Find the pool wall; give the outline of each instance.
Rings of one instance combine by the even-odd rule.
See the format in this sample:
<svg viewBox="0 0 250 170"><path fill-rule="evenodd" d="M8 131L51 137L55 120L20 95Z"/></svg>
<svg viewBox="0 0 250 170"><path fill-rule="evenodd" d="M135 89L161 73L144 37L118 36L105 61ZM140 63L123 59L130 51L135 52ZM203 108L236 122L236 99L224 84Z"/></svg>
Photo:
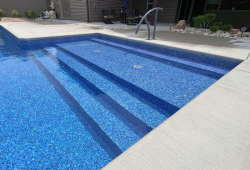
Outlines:
<svg viewBox="0 0 250 170"><path fill-rule="evenodd" d="M0 30L2 31L10 37L21 49L26 50L32 50L39 49L52 46L56 44L63 43L88 40L96 38L108 41L112 44L112 43L121 44L117 46L120 47L135 51L139 51L137 49L148 50L151 52L155 52L166 55L170 55L174 57L180 57L189 60L200 62L204 62L213 65L230 69L236 68L235 67L239 64L237 63L225 60L222 61L221 59L214 58L187 52L179 51L165 47L157 45L154 45L146 43L133 40L124 39L119 37L119 38L98 33L94 34L91 34L76 36L61 37L55 38L30 39L19 39L14 35L6 29L0 25ZM148 52L145 53L149 54Z"/></svg>

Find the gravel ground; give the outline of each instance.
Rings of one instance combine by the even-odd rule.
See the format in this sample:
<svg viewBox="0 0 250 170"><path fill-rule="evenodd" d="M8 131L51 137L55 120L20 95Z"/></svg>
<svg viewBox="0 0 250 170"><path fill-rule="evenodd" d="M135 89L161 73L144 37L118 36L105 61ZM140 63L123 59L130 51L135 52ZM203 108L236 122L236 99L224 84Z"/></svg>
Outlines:
<svg viewBox="0 0 250 170"><path fill-rule="evenodd" d="M1 22L31 22L27 20L22 18L18 18L6 17L2 17Z"/></svg>

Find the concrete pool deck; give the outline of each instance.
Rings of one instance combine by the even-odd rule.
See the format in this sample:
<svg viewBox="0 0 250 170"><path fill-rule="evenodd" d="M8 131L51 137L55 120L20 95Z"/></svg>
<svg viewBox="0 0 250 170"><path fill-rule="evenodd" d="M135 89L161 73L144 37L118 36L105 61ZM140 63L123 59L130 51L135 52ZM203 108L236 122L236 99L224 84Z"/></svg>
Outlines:
<svg viewBox="0 0 250 170"><path fill-rule="evenodd" d="M243 41L229 42L232 41L236 41L229 38L213 37L204 36L198 35L185 34L173 32L165 31L156 31L156 40L147 40L147 30L142 28L136 36L135 29L110 29L90 28L90 27L72 24L68 24L60 22L48 22L40 21L38 22L0 22L0 24L8 30L13 34L20 39L28 40L45 38L58 37L73 36L90 34L99 33L142 42L165 46L165 47L182 51L194 53L198 54L237 62L241 62L245 60L250 53L250 46L246 43L250 40ZM92 22L90 25L94 25ZM152 38L152 31L151 36Z"/></svg>
<svg viewBox="0 0 250 170"><path fill-rule="evenodd" d="M23 23L2 23L0 24L21 39L49 38L56 36L68 36L99 33L151 43L191 52L238 62L240 63L238 66L215 83L159 126L114 160L104 168L108 170L127 169L175 169L206 169L216 169L225 170L232 169L241 170L250 169L250 83L250 44L248 47L248 42L229 42L233 39L202 36L168 32L164 31L157 31L158 40L146 41L147 33L145 30L141 30L136 36L133 29L127 30L114 30L94 29L86 28L82 26L58 23Z"/></svg>

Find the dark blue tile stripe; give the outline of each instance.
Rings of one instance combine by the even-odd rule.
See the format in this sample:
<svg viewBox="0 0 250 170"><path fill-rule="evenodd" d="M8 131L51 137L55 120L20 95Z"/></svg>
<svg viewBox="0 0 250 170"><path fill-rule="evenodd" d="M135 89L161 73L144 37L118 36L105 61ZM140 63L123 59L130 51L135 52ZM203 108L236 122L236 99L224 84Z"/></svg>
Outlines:
<svg viewBox="0 0 250 170"><path fill-rule="evenodd" d="M55 46L55 47L76 60L86 66L100 75L106 78L135 97L139 100L150 106L156 110L160 113L166 115L164 116L169 117L177 111L179 110L179 108L164 100L159 98L148 92L138 87L133 84L128 82L117 76L96 65L81 57L77 55L58 46Z"/></svg>
<svg viewBox="0 0 250 170"><path fill-rule="evenodd" d="M225 75L224 74L218 73L211 71L200 68L199 68L184 64L173 61L170 61L170 60L157 57L153 56L149 54L145 54L134 50L131 50L119 47L109 44L91 39L90 41L101 44L105 46L111 47L119 50L122 51L135 54L136 56L136 54L140 57L148 59L154 61L162 63L162 64L171 65L180 69L186 70L197 74L204 75L208 77L214 78L218 79Z"/></svg>
<svg viewBox="0 0 250 170"><path fill-rule="evenodd" d="M162 47L162 46L144 43L139 41L135 41L117 37L115 37L101 34L97 37L100 39L115 43L120 45L124 44L133 48L135 47L139 49L141 49L148 50L166 55L172 55L178 57L187 59L200 62L206 63L217 66L227 68L231 70L232 69L238 65L238 63L232 62L230 61L213 58L211 57L203 56L196 54L185 52L180 51L166 48Z"/></svg>
<svg viewBox="0 0 250 170"><path fill-rule="evenodd" d="M47 69L32 53L31 55L31 59L37 66L44 75L53 86L54 88L61 97L65 100L68 105L76 114L76 115L83 124L89 131L97 142L104 148L109 155L113 159L122 153L122 151L109 137L100 127L87 113L76 100L65 88Z"/></svg>
<svg viewBox="0 0 250 170"><path fill-rule="evenodd" d="M85 78L82 76L72 68L65 63L61 60L46 50L40 50L42 51L53 61L56 63L59 63L61 69L62 68L63 69L83 87L87 92L107 109L115 116L134 132L134 133L140 137L142 137L152 130L152 128L148 126L148 125L138 118L131 113L114 100L109 96Z"/></svg>

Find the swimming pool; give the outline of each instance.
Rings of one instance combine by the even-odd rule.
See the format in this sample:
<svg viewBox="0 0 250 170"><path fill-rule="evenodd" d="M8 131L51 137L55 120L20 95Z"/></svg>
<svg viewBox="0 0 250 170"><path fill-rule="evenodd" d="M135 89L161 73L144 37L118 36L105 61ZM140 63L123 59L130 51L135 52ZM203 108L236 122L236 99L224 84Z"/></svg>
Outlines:
<svg viewBox="0 0 250 170"><path fill-rule="evenodd" d="M237 63L171 50L159 47L97 34L87 36L27 41L18 41L4 29L0 33L0 101L1 105L0 124L0 153L0 169L100 169L110 162L155 128L236 66Z"/></svg>

